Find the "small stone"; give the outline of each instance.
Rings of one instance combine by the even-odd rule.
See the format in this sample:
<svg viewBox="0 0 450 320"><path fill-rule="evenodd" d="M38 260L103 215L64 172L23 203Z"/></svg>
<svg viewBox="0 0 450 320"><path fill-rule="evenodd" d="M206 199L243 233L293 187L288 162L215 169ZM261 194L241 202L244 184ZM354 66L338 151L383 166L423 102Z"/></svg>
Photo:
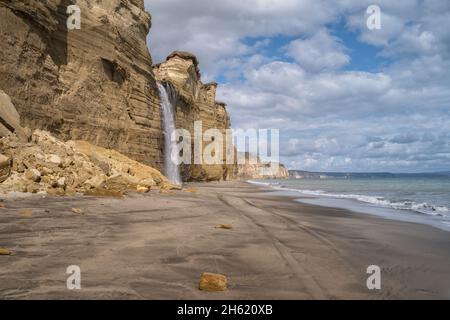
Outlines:
<svg viewBox="0 0 450 320"><path fill-rule="evenodd" d="M95 176L83 183L90 189L93 189L100 188L101 185L105 182L106 178L105 176L97 175L99 176Z"/></svg>
<svg viewBox="0 0 450 320"><path fill-rule="evenodd" d="M57 166L60 166L62 162L61 157L57 156L59 155L52 154L47 157L47 161Z"/></svg>
<svg viewBox="0 0 450 320"><path fill-rule="evenodd" d="M161 190L165 190L169 191L174 190L182 190L182 186L180 185L176 185L169 183L163 183L161 187Z"/></svg>
<svg viewBox="0 0 450 320"><path fill-rule="evenodd" d="M35 194L39 192L40 187L39 184L33 183L26 186L26 191L27 193L31 193Z"/></svg>
<svg viewBox="0 0 450 320"><path fill-rule="evenodd" d="M66 194L65 190L62 188L58 188L52 187L54 188L50 188L47 190L47 194L51 196L65 196Z"/></svg>
<svg viewBox="0 0 450 320"><path fill-rule="evenodd" d="M214 228L219 229L225 229L230 230L228 229L233 229L233 226L229 224L222 224L218 225Z"/></svg>
<svg viewBox="0 0 450 320"><path fill-rule="evenodd" d="M33 181L34 182L39 182L41 179L41 174L37 169L33 168L28 170L25 172L25 177L29 180Z"/></svg>
<svg viewBox="0 0 450 320"><path fill-rule="evenodd" d="M161 188L159 193L162 195L174 195L174 192L170 190L162 189Z"/></svg>
<svg viewBox="0 0 450 320"><path fill-rule="evenodd" d="M45 176L53 174L54 172L53 170L46 167L43 167L41 171L42 171L42 175L46 175Z"/></svg>
<svg viewBox="0 0 450 320"><path fill-rule="evenodd" d="M4 248L0 248L0 256L12 255L11 254L13 253L8 249Z"/></svg>
<svg viewBox="0 0 450 320"><path fill-rule="evenodd" d="M185 189L186 192L193 193L197 193L198 191L198 189L196 188L189 188Z"/></svg>
<svg viewBox="0 0 450 320"><path fill-rule="evenodd" d="M110 190L102 188L95 188L97 189L87 190L84 193L84 195L90 196L101 197L106 197L123 198L124 194L122 191L114 190Z"/></svg>
<svg viewBox="0 0 450 320"><path fill-rule="evenodd" d="M32 210L25 210L21 212L20 213L21 216L29 218L33 216L33 214Z"/></svg>
<svg viewBox="0 0 450 320"><path fill-rule="evenodd" d="M138 185L136 189L137 192L140 193L148 193L150 190L151 189L145 186L142 186Z"/></svg>
<svg viewBox="0 0 450 320"><path fill-rule="evenodd" d="M223 275L210 273L203 273L200 280L199 289L203 291L213 292L226 291L228 286L227 282L227 278Z"/></svg>
<svg viewBox="0 0 450 320"><path fill-rule="evenodd" d="M69 196L73 196L77 194L77 192L74 188L68 187L70 188L66 188L65 193L65 195Z"/></svg>
<svg viewBox="0 0 450 320"><path fill-rule="evenodd" d="M63 188L66 186L66 178L64 177L60 177L62 178L58 179L57 184L58 187Z"/></svg>
<svg viewBox="0 0 450 320"><path fill-rule="evenodd" d="M83 210L78 208L72 208L72 212L78 214L84 214Z"/></svg>

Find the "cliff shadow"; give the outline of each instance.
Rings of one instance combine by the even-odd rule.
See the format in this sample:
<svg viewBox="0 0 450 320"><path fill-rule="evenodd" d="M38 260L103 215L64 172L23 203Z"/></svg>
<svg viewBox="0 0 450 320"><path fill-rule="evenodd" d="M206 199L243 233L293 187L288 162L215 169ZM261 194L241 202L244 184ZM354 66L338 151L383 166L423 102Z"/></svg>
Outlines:
<svg viewBox="0 0 450 320"><path fill-rule="evenodd" d="M67 20L68 18L67 9L70 5L74 5L76 1L74 0L61 0L57 8L56 15L57 23L57 27L55 33L54 31L49 40L49 53L55 63L59 67L62 65L67 65L68 61L68 35Z"/></svg>

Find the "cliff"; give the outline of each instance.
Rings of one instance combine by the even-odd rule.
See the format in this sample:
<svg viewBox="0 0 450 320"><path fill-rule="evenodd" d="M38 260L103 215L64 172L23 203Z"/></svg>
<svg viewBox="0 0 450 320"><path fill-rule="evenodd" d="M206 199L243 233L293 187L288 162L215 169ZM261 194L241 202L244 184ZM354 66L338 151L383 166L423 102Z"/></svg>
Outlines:
<svg viewBox="0 0 450 320"><path fill-rule="evenodd" d="M0 115L0 137L12 132L26 140L34 130L46 130L61 141L82 140L104 148L116 150L132 159L161 170L164 166L164 138L160 101L157 82L170 83L176 92L175 115L177 128L187 129L194 137L194 121L202 121L203 130L218 129L225 135L225 131L231 127L230 118L225 103L216 101L217 83L202 83L198 59L192 53L176 51L169 55L166 61L154 66L145 40L151 26L151 15L144 10L144 0L111 0L107 1L69 0L30 0L24 1L0 0L0 86L3 109ZM181 169L184 181L215 181L233 179L240 175L255 178L256 168L242 166L217 164L219 165L183 165ZM77 3L81 10L81 30L69 30L67 26L67 6ZM224 162L226 152L224 147Z"/></svg>
<svg viewBox="0 0 450 320"><path fill-rule="evenodd" d="M216 95L217 83L210 83L204 84L201 79L198 60L192 53L177 51L169 55L165 62L154 66L153 71L157 80L163 83L169 83L174 87L176 92L175 115L177 128L187 129L194 138L194 121L202 121L203 131L210 129L219 129L225 138L227 128L231 128L230 118L226 108L226 104L216 101ZM182 176L185 181L214 181L227 180L235 177L236 166L232 165L227 165L186 165L182 166ZM224 146L224 152L223 163L225 163L226 150Z"/></svg>
<svg viewBox="0 0 450 320"><path fill-rule="evenodd" d="M164 63L154 67L145 39L151 27L151 17L144 9L144 0L76 1L81 10L81 30L67 30L67 7L76 3L70 0L24 1L0 0L0 87L11 99L21 117L23 126L48 131L61 140L83 140L105 148L117 150L133 159L161 170L164 166L164 141L160 103L156 80L172 83L177 90L176 126L193 132L194 121L203 120L204 130L211 128L228 129L230 124L225 104L214 101L217 83L203 84L200 77L199 62L194 55L183 52L173 52ZM187 165L182 168L184 179L190 181L206 181L227 179L232 171L229 166L195 166Z"/></svg>
<svg viewBox="0 0 450 320"><path fill-rule="evenodd" d="M237 165L237 169L236 178L240 180L259 179L289 179L289 172L283 164L279 164L278 167L275 167L275 170L268 170L271 168L269 164L265 164L261 162L258 156L256 161L259 163L251 164L249 162L249 157L248 153L244 155L248 163L242 164Z"/></svg>
<svg viewBox="0 0 450 320"><path fill-rule="evenodd" d="M63 140L85 140L100 146L117 150L136 160L161 169L163 162L163 146L159 100L156 83L152 71L152 60L145 40L151 25L151 17L144 9L144 0L76 1L81 10L81 30L68 30L66 23L68 16L65 11L74 1L68 0L30 0L24 1L0 0L0 88L9 95L22 119L23 125L33 129L44 129Z"/></svg>
<svg viewBox="0 0 450 320"><path fill-rule="evenodd" d="M93 145L85 141L73 141L65 142L57 139L47 132L40 130L36 130L31 134L28 129L22 127L20 117L9 97L0 89L0 193L17 192L37 193L41 192L52 195L73 195L77 193L99 196L116 196L120 197L127 192L148 192L152 189L158 188L163 192L173 189L178 189L180 186L173 186L158 170L131 159L116 151Z"/></svg>

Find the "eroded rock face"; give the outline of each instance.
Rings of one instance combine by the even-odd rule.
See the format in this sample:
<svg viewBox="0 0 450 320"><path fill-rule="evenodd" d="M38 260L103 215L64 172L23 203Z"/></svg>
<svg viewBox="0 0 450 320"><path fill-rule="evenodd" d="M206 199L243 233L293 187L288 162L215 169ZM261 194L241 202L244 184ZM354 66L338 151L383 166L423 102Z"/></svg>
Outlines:
<svg viewBox="0 0 450 320"><path fill-rule="evenodd" d="M210 129L219 129L225 138L226 129L231 127L230 119L224 103L216 101L216 95L217 83L202 84L197 58L192 53L176 51L169 55L166 61L160 64L154 66L153 70L157 80L161 82L167 82L174 86L177 93L176 114L176 127L188 130L191 134L192 138L194 137L194 125L195 121L202 121L203 132ZM236 167L232 165L182 165L182 176L184 181L214 181L227 180L235 176ZM224 164L226 152L224 147Z"/></svg>
<svg viewBox="0 0 450 320"><path fill-rule="evenodd" d="M236 178L240 180L257 179L289 179L289 172L283 164L274 164L272 165L263 163L257 156L256 159L256 163L252 163L248 160L250 160L249 154L242 154L246 160L246 164L241 164L237 165L237 169Z"/></svg>
<svg viewBox="0 0 450 320"><path fill-rule="evenodd" d="M109 149L114 149L130 158L161 170L164 166L164 140L162 126L162 117L156 80L171 82L176 88L178 99L176 117L177 127L188 129L193 135L194 121L202 119L204 131L214 127L223 131L231 126L225 104L215 101L217 83L202 84L197 57L187 52L173 52L164 63L152 68L152 60L146 44L146 37L151 26L151 17L144 9L144 0L30 0L24 1L0 0L0 87L11 99L21 119L21 126L48 131L61 141L82 140ZM235 176L237 166L217 165L187 165L182 168L184 181L211 181L227 179ZM67 30L67 7L74 4L81 8L81 30Z"/></svg>
<svg viewBox="0 0 450 320"><path fill-rule="evenodd" d="M273 170L271 170L270 166L259 163L260 164L254 164L238 165L237 179L243 180L254 179L288 179L289 175L288 170L281 164Z"/></svg>
<svg viewBox="0 0 450 320"><path fill-rule="evenodd" d="M117 150L134 159L158 168L162 168L163 160L162 152L163 146L159 100L156 85L152 71L152 60L146 45L146 37L151 25L151 16L144 11L144 0L49 0L45 1L37 0L18 1L14 0L0 0L0 88L9 95L22 119L22 124L33 129L44 129L63 140L85 140L100 146ZM81 9L81 30L68 30L66 24L68 16L66 12L68 5L77 4Z"/></svg>

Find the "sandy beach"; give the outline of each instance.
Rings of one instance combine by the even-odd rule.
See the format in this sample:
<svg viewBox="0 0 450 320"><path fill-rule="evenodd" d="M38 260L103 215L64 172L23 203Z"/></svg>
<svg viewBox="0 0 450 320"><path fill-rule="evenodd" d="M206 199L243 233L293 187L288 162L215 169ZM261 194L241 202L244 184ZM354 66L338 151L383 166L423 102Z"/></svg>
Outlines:
<svg viewBox="0 0 450 320"><path fill-rule="evenodd" d="M0 210L0 247L10 249L14 255L0 257L0 299L410 299L450 299L450 234L424 225L393 221L340 209L326 208L298 203L292 198L272 195L267 189L239 182L226 183L192 184L190 192L176 191L166 194L155 193L129 195L122 199L87 197L43 197L38 195L5 199ZM229 290L225 292L211 293L198 291L199 276L204 272L219 273L228 276ZM382 290L369 291L366 286L366 268L371 265L379 265L382 269ZM66 287L66 268L72 264L81 267L81 290L70 291ZM220 224L230 224L234 227L230 230L214 228ZM81 209L83 214L72 212L73 207Z"/></svg>

